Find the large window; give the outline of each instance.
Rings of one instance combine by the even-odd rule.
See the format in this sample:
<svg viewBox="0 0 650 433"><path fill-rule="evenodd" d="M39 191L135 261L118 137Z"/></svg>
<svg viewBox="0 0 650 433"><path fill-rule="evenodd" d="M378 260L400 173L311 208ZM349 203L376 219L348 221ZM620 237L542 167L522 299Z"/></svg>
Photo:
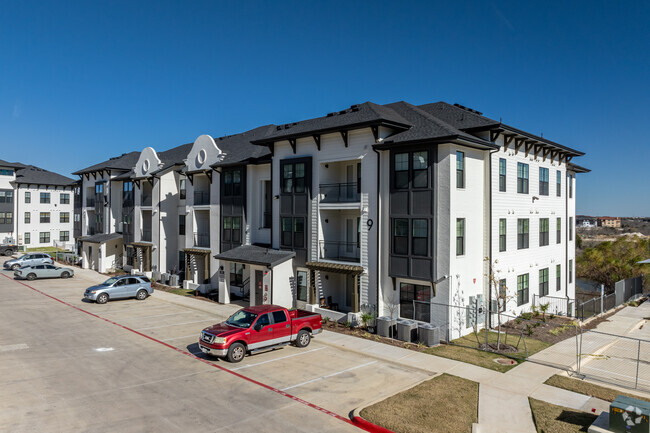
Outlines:
<svg viewBox="0 0 650 433"><path fill-rule="evenodd" d="M456 221L456 256L460 256L464 255L465 249L465 218L458 218Z"/></svg>
<svg viewBox="0 0 650 433"><path fill-rule="evenodd" d="M499 191L504 192L506 191L506 163L507 165L506 159L500 157L499 162Z"/></svg>
<svg viewBox="0 0 650 433"><path fill-rule="evenodd" d="M40 203L43 204L49 204L50 202L50 193L46 193L42 192L40 194Z"/></svg>
<svg viewBox="0 0 650 433"><path fill-rule="evenodd" d="M529 274L524 274L517 277L517 305L520 306L529 303Z"/></svg>
<svg viewBox="0 0 650 433"><path fill-rule="evenodd" d="M556 196L560 197L561 195L561 187L562 181L561 183L562 178L562 174L560 170L557 170L556 173Z"/></svg>
<svg viewBox="0 0 650 433"><path fill-rule="evenodd" d="M281 242L282 246L292 246L292 218L288 217L283 217L281 220Z"/></svg>
<svg viewBox="0 0 650 433"><path fill-rule="evenodd" d="M68 212L61 212L60 215L60 223L69 223L70 221L70 213Z"/></svg>
<svg viewBox="0 0 650 433"><path fill-rule="evenodd" d="M222 240L225 242L232 242L237 243L241 242L241 217L223 216Z"/></svg>
<svg viewBox="0 0 650 433"><path fill-rule="evenodd" d="M573 229L574 231L573 222L573 217L569 217L568 231L569 237L569 241L573 241Z"/></svg>
<svg viewBox="0 0 650 433"><path fill-rule="evenodd" d="M233 170L224 171L224 196L240 196L242 193L242 169L235 169Z"/></svg>
<svg viewBox="0 0 650 433"><path fill-rule="evenodd" d="M505 218L503 219L499 219L499 251L501 252L506 251L507 239L507 223Z"/></svg>
<svg viewBox="0 0 650 433"><path fill-rule="evenodd" d="M549 245L549 219L547 218L542 218L540 219L539 236L539 245L541 246L545 246Z"/></svg>
<svg viewBox="0 0 650 433"><path fill-rule="evenodd" d="M25 212L24 215L24 222L27 224L31 223L31 212Z"/></svg>
<svg viewBox="0 0 650 433"><path fill-rule="evenodd" d="M240 263L230 262L230 284L234 286L241 287L243 284L243 273L244 265Z"/></svg>
<svg viewBox="0 0 650 433"><path fill-rule="evenodd" d="M559 265L556 265L556 291L560 291L561 289L561 265L557 264Z"/></svg>
<svg viewBox="0 0 650 433"><path fill-rule="evenodd" d="M13 213L11 212L0 212L0 224L13 224Z"/></svg>
<svg viewBox="0 0 650 433"><path fill-rule="evenodd" d="M413 152L412 155L413 181L413 188L426 188L428 185L428 151L420 151L418 152Z"/></svg>
<svg viewBox="0 0 650 433"><path fill-rule="evenodd" d="M559 244L561 243L561 221L562 221L560 217L558 217L556 223L556 243Z"/></svg>
<svg viewBox="0 0 650 433"><path fill-rule="evenodd" d="M297 296L297 300L307 302L308 285L307 280L307 271L298 270L296 274L297 274L296 280Z"/></svg>
<svg viewBox="0 0 650 433"><path fill-rule="evenodd" d="M400 283L400 317L430 323L430 314L431 288L429 286L406 283Z"/></svg>
<svg viewBox="0 0 650 433"><path fill-rule="evenodd" d="M61 230L59 239L61 242L65 242L70 240L70 236L69 231L62 231Z"/></svg>
<svg viewBox="0 0 650 433"><path fill-rule="evenodd" d="M31 234L29 232L25 232L24 235L24 244L30 244L31 242Z"/></svg>
<svg viewBox="0 0 650 433"><path fill-rule="evenodd" d="M179 182L179 191L180 199L186 199L186 179L180 179Z"/></svg>
<svg viewBox="0 0 650 433"><path fill-rule="evenodd" d="M25 203L27 204L31 203L31 192L26 191L25 194Z"/></svg>
<svg viewBox="0 0 650 433"><path fill-rule="evenodd" d="M393 254L408 255L408 242L409 224L409 220L403 218L393 219Z"/></svg>
<svg viewBox="0 0 650 433"><path fill-rule="evenodd" d="M42 243L49 243L50 241L50 232L40 232L39 235L39 242Z"/></svg>
<svg viewBox="0 0 650 433"><path fill-rule="evenodd" d="M68 193L61 193L60 196L60 203L63 204L70 204L70 194Z"/></svg>
<svg viewBox="0 0 650 433"><path fill-rule="evenodd" d="M134 194L133 189L134 183L131 181L126 181L124 182L123 183L123 206L130 207L134 205Z"/></svg>
<svg viewBox="0 0 650 433"><path fill-rule="evenodd" d="M539 295L540 297L547 296L549 293L549 268L539 269Z"/></svg>
<svg viewBox="0 0 650 433"><path fill-rule="evenodd" d="M573 281L573 259L569 260L568 269L569 284L570 283L574 282Z"/></svg>
<svg viewBox="0 0 650 433"><path fill-rule="evenodd" d="M528 164L522 163L518 163L517 168L517 192L519 193L528 194L529 190L528 186L529 180L529 168Z"/></svg>
<svg viewBox="0 0 650 433"><path fill-rule="evenodd" d="M573 198L573 178L572 176L568 176L569 195L569 198Z"/></svg>
<svg viewBox="0 0 650 433"><path fill-rule="evenodd" d="M101 182L99 182L95 184L95 194L103 194L104 188L104 184Z"/></svg>
<svg viewBox="0 0 650 433"><path fill-rule="evenodd" d="M426 219L412 219L412 235L413 239L412 254L419 256L426 256L428 253L428 224Z"/></svg>
<svg viewBox="0 0 650 433"><path fill-rule="evenodd" d="M9 190L4 190L6 191L0 191L0 203L13 203L13 191Z"/></svg>
<svg viewBox="0 0 650 433"><path fill-rule="evenodd" d="M179 235L185 235L186 229L186 215L179 215Z"/></svg>
<svg viewBox="0 0 650 433"><path fill-rule="evenodd" d="M549 194L549 169L540 167L539 170L539 194L548 196Z"/></svg>
<svg viewBox="0 0 650 433"><path fill-rule="evenodd" d="M305 193L305 162L300 163L283 163L281 175L282 189L284 193Z"/></svg>
<svg viewBox="0 0 650 433"><path fill-rule="evenodd" d="M401 153L395 154L394 161L394 183L396 189L403 189L408 188L409 184L409 153Z"/></svg>
<svg viewBox="0 0 650 433"><path fill-rule="evenodd" d="M407 189L410 185L414 188L424 188L428 187L428 170L429 164L428 151L417 151L413 152L398 153L394 155L393 165L394 179L394 187L397 189Z"/></svg>
<svg viewBox="0 0 650 433"><path fill-rule="evenodd" d="M458 151L456 153L456 170L457 168L456 174L457 188L465 188L465 156L464 152Z"/></svg>
<svg viewBox="0 0 650 433"><path fill-rule="evenodd" d="M40 215L40 223L50 223L50 213L48 212L41 212Z"/></svg>
<svg viewBox="0 0 650 433"><path fill-rule="evenodd" d="M527 249L529 246L529 219L518 219L517 224L517 249Z"/></svg>
<svg viewBox="0 0 650 433"><path fill-rule="evenodd" d="M305 217L297 217L293 218L289 217L283 217L281 221L281 242L282 246L303 248L305 245Z"/></svg>

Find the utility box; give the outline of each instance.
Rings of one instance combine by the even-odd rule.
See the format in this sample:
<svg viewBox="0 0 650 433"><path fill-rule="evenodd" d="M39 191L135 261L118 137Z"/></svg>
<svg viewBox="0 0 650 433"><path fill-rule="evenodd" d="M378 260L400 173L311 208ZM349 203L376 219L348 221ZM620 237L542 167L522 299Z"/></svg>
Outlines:
<svg viewBox="0 0 650 433"><path fill-rule="evenodd" d="M397 335L399 340L406 342L413 342L417 341L417 331L418 327L417 322L410 320L397 320Z"/></svg>
<svg viewBox="0 0 650 433"><path fill-rule="evenodd" d="M436 327L429 323L420 323L418 326L418 342L419 342L429 347L435 346L440 344L440 328Z"/></svg>
<svg viewBox="0 0 650 433"><path fill-rule="evenodd" d="M650 402L640 400L620 395L610 404L609 431L617 433L650 433Z"/></svg>
<svg viewBox="0 0 650 433"><path fill-rule="evenodd" d="M394 335L394 329L396 321L388 316L381 316L376 319L377 329L377 334L383 337L387 337L392 338Z"/></svg>

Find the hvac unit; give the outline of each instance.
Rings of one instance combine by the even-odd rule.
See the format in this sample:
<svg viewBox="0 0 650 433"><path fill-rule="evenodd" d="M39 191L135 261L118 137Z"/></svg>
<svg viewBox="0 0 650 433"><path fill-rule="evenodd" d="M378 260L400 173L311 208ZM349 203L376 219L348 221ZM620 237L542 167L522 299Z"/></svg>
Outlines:
<svg viewBox="0 0 650 433"><path fill-rule="evenodd" d="M381 316L376 319L377 329L377 334L383 337L392 337L395 333L394 329L395 325L395 320L388 316Z"/></svg>
<svg viewBox="0 0 650 433"><path fill-rule="evenodd" d="M418 342L419 342L429 347L439 345L440 343L440 328L433 325L429 323L420 323L418 327Z"/></svg>
<svg viewBox="0 0 650 433"><path fill-rule="evenodd" d="M397 319L397 335L399 340L406 342L413 342L417 341L417 332L418 326L417 322L411 320Z"/></svg>

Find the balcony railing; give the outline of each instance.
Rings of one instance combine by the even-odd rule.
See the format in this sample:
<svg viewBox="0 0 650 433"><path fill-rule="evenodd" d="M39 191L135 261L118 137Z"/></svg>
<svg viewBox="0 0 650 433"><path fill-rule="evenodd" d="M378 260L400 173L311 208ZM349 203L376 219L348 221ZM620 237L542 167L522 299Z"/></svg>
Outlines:
<svg viewBox="0 0 650 433"><path fill-rule="evenodd" d="M151 242L152 238L152 233L150 229L148 230L142 230L141 233L141 240L147 242Z"/></svg>
<svg viewBox="0 0 650 433"><path fill-rule="evenodd" d="M143 195L142 197L142 201L141 206L152 206L152 196L150 195Z"/></svg>
<svg viewBox="0 0 650 433"><path fill-rule="evenodd" d="M341 183L337 184L320 184L321 203L351 203L360 201L360 196L358 190L357 183Z"/></svg>
<svg viewBox="0 0 650 433"><path fill-rule="evenodd" d="M319 241L320 259L356 262L360 262L360 249L356 242L328 241Z"/></svg>
<svg viewBox="0 0 650 433"><path fill-rule="evenodd" d="M86 207L95 207L95 199L93 198L87 198L86 201Z"/></svg>
<svg viewBox="0 0 650 433"><path fill-rule="evenodd" d="M134 242L134 236L130 233L127 232L123 233L123 242L125 245L130 244Z"/></svg>
<svg viewBox="0 0 650 433"><path fill-rule="evenodd" d="M199 233L195 232L194 235L194 246L196 247L209 248L210 246L210 237L209 233Z"/></svg>
<svg viewBox="0 0 650 433"><path fill-rule="evenodd" d="M194 191L194 205L209 205L210 203L210 195L209 191Z"/></svg>

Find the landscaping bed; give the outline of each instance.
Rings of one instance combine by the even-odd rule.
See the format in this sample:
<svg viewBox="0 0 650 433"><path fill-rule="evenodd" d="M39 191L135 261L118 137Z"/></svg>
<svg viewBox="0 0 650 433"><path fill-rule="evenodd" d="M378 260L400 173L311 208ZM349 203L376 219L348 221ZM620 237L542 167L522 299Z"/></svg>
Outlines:
<svg viewBox="0 0 650 433"><path fill-rule="evenodd" d="M361 411L360 415L368 421L398 433L425 433L429 432L438 433L447 432L451 433L472 431L472 424L478 422L478 408L479 384L469 380L446 374L442 374L366 408Z"/></svg>
<svg viewBox="0 0 650 433"><path fill-rule="evenodd" d="M590 425L596 420L597 416L593 414L559 406L531 398L529 399L530 406L537 433L570 433L587 432Z"/></svg>
<svg viewBox="0 0 650 433"><path fill-rule="evenodd" d="M634 394L594 384L583 380L575 379L560 375L555 375L547 379L545 384L574 392L612 402L618 395L622 395L650 402L650 398L645 398Z"/></svg>

